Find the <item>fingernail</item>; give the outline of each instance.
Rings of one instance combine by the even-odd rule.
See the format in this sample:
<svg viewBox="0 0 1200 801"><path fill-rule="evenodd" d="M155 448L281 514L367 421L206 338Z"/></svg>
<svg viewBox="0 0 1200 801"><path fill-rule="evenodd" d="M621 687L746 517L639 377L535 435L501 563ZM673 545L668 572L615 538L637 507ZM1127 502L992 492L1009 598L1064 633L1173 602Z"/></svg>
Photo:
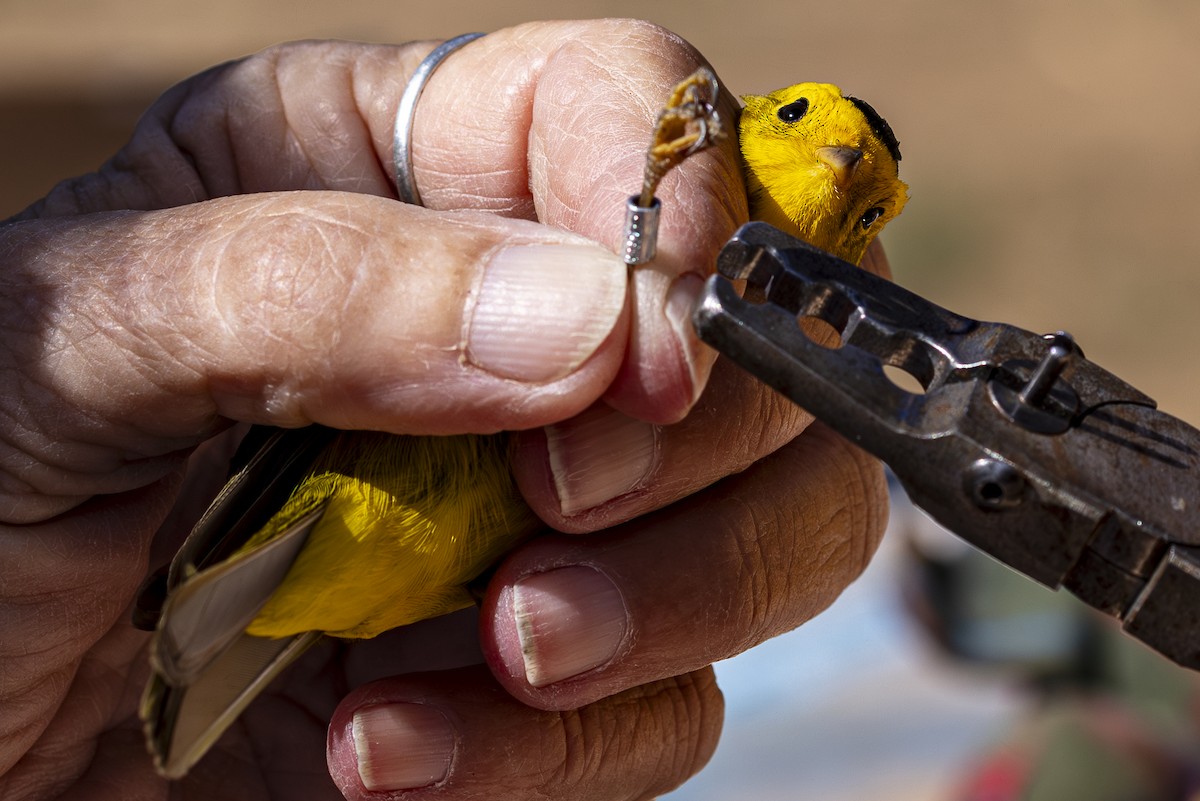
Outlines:
<svg viewBox="0 0 1200 801"><path fill-rule="evenodd" d="M410 789L432 785L446 779L455 747L455 732L444 716L434 708L414 702L368 707L358 710L353 717L352 732L360 780L368 791L382 791Z"/></svg>
<svg viewBox="0 0 1200 801"><path fill-rule="evenodd" d="M566 567L527 577L515 585L513 592L514 615L527 679L534 687L545 686L599 667L612 660L625 637L628 616L622 596L610 579L595 569L584 567Z"/></svg>
<svg viewBox="0 0 1200 801"><path fill-rule="evenodd" d="M693 402L702 390L703 384L700 373L700 366L704 349L696 333L692 320L692 315L704 285L704 279L697 275L688 273L681 276L674 282L668 291L665 304L665 314L679 343L691 377L694 393Z"/></svg>
<svg viewBox="0 0 1200 801"><path fill-rule="evenodd" d="M471 363L503 377L532 382L552 381L577 369L599 347L615 325L625 301L627 268L618 257L598 246L538 244L506 247L495 254L486 267L467 336L467 356Z"/></svg>
<svg viewBox="0 0 1200 801"><path fill-rule="evenodd" d="M632 491L645 481L652 472L658 461L657 427L623 414L601 403L567 421L545 427L550 466L563 516L574 515Z"/></svg>

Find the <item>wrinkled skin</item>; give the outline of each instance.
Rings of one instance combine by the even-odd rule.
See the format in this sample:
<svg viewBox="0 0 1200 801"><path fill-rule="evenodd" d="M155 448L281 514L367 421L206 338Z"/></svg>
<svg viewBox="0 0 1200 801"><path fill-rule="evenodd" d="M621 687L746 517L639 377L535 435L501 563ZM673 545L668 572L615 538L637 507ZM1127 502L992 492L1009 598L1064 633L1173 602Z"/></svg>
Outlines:
<svg viewBox="0 0 1200 801"><path fill-rule="evenodd" d="M624 197L638 186L642 150L657 103L701 58L679 38L642 22L536 23L494 33L454 54L436 72L419 106L414 133L414 172L427 209L398 204L390 175L392 122L403 85L432 42L393 47L320 42L284 46L206 72L170 90L147 112L129 144L98 172L66 181L0 231L0 624L0 797L5 799L366 798L347 724L360 705L415 699L436 707L457 727L453 763L444 780L404 798L652 799L693 775L713 753L723 707L709 664L792 628L824 609L864 567L882 530L885 501L878 468L869 459L698 345L677 321L723 241L746 215L734 145L697 156L666 180L659 261L638 271L591 342L550 377L526 381L473 362L471 311L484 262L507 243L597 243L616 250ZM129 626L129 605L147 568L164 562L223 474L237 422L326 425L420 434L523 430L512 467L533 510L564 533L537 538L510 555L491 580L481 613L430 622L362 644L320 646L265 695L184 781L173 788L155 775L142 743L135 703L146 676L146 635ZM524 576L574 563L589 565L614 581L627 608L627 632L611 661L578 675L535 688L526 680L513 625L512 586ZM644 421L654 440L651 468L631 488L564 515L547 455L547 424L569 431L577 414L617 414Z"/></svg>

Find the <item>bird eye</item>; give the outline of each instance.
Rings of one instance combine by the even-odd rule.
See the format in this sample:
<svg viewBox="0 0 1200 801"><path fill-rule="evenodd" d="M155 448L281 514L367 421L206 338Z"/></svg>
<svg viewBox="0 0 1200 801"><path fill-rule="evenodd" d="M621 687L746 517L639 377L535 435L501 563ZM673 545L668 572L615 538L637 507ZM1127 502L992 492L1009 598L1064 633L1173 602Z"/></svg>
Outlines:
<svg viewBox="0 0 1200 801"><path fill-rule="evenodd" d="M872 207L865 212L860 219L859 223L863 229L867 229L881 217L884 213L883 207Z"/></svg>
<svg viewBox="0 0 1200 801"><path fill-rule="evenodd" d="M778 118L786 123L794 123L801 119L807 112L809 105L809 101L805 98L801 98L778 109L777 114Z"/></svg>

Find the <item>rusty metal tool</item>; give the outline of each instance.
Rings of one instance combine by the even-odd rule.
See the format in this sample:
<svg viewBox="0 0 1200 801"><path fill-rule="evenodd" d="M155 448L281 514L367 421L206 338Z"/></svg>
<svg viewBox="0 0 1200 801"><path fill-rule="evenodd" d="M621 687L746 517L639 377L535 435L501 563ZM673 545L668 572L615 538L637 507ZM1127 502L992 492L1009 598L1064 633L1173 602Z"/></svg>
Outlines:
<svg viewBox="0 0 1200 801"><path fill-rule="evenodd" d="M749 223L726 244L693 319L701 339L890 466L913 501L958 536L1051 589L1062 587L1121 622L1126 632L1182 665L1200 670L1200 430L1158 409L1151 398L1086 358L1068 334L1039 335L1008 324L978 321L954 314L901 287L841 261L763 223ZM814 317L835 341L819 342L799 322ZM916 380L905 389L888 374L898 369ZM746 281L744 298L732 282Z"/></svg>

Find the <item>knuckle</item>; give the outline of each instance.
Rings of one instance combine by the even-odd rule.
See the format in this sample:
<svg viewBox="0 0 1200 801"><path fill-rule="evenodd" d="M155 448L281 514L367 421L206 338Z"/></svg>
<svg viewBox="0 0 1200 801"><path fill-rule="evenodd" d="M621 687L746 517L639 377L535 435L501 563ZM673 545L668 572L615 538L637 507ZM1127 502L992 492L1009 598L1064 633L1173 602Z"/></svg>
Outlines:
<svg viewBox="0 0 1200 801"><path fill-rule="evenodd" d="M838 437L839 457L831 466L837 469L837 479L843 490L842 513L847 519L838 527L847 532L840 551L851 581L861 574L873 556L883 535L888 515L888 498L886 482L881 462ZM837 438L833 433L822 428L822 435Z"/></svg>
<svg viewBox="0 0 1200 801"><path fill-rule="evenodd" d="M882 535L887 515L886 487L880 464L824 427L815 427L809 447L818 446L822 455L821 468L825 473L823 498L807 506L801 524L812 533L807 539L808 588L813 604L808 611L813 616L829 606L845 588L861 574L871 559Z"/></svg>
<svg viewBox="0 0 1200 801"><path fill-rule="evenodd" d="M765 455L773 453L794 438L804 427L810 418L793 403L774 392L763 388L759 391L756 387L754 398L734 397L734 401L739 412L738 425L721 428L719 447L721 453L736 454L735 468L744 469Z"/></svg>
<svg viewBox="0 0 1200 801"><path fill-rule="evenodd" d="M248 215L249 224L238 224L222 244L216 262L213 298L218 316L229 325L231 334L239 340L258 343L283 337L291 347L305 351L331 339L354 290L358 267L364 263L368 246L352 227L333 220L317 218L312 211L295 209L286 198L264 204L254 215Z"/></svg>
<svg viewBox="0 0 1200 801"><path fill-rule="evenodd" d="M754 473L723 504L719 527L731 552L733 591L729 592L732 630L740 632L733 646L738 652L791 629L819 614L866 568L879 542L887 519L887 490L880 463L819 425L762 463L767 474Z"/></svg>
<svg viewBox="0 0 1200 801"><path fill-rule="evenodd" d="M782 631L776 619L781 611L777 602L780 588L775 586L780 580L790 584L794 556L790 536L778 536L779 509L771 504L762 508L746 500L735 498L725 527L733 535L729 538L730 546L736 549L736 571L733 575L739 588L732 614L734 621L733 630L743 632L739 642L733 643L737 652L757 644Z"/></svg>
<svg viewBox="0 0 1200 801"><path fill-rule="evenodd" d="M639 19L607 21L612 25L619 25L619 30L626 43L630 46L646 52L681 60L690 69L702 61L698 51L679 35L656 23ZM605 41L610 43L612 34L606 29L601 29L600 33Z"/></svg>
<svg viewBox="0 0 1200 801"><path fill-rule="evenodd" d="M554 796L582 801L618 798L638 801L652 799L677 787L704 767L714 753L724 716L724 702L710 666L694 672L640 686L578 710L562 713L559 719L564 740L562 764L553 782L558 786Z"/></svg>

